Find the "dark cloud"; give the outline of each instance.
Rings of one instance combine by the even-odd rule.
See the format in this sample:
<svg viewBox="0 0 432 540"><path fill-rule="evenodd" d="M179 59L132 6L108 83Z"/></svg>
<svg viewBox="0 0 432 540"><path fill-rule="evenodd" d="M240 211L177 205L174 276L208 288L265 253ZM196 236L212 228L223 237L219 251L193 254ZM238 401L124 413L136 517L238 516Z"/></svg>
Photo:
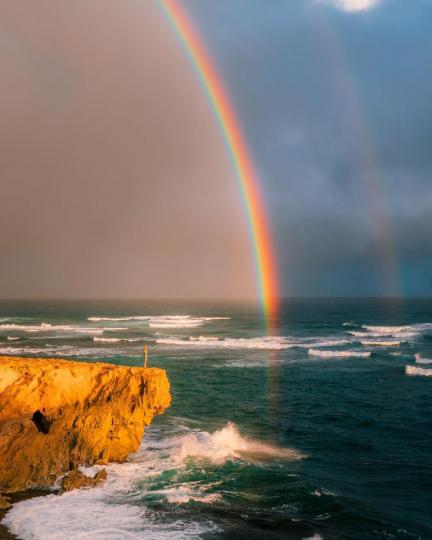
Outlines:
<svg viewBox="0 0 432 540"><path fill-rule="evenodd" d="M286 294L307 295L430 294L430 276L432 272L432 154L430 147L432 125L430 53L432 49L432 4L423 1L383 0L373 9L354 13L336 9L329 3L312 0L283 1L239 0L234 3L224 0L217 2L192 0L193 13L207 40L233 96L259 169L277 240L283 285Z"/></svg>

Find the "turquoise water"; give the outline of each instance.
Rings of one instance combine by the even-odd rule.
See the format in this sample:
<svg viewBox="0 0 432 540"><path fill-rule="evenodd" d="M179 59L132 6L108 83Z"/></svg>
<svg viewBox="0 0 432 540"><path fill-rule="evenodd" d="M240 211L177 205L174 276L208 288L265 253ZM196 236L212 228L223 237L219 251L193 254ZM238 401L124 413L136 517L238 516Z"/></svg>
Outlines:
<svg viewBox="0 0 432 540"><path fill-rule="evenodd" d="M432 339L432 300L294 300L285 303L270 336L266 335L259 313L249 306L168 305L124 302L27 304L0 303L0 354L65 358L142 365L142 344L149 344L151 364L168 370L173 398L172 407L147 430L141 450L125 464L108 466L109 482L101 489L33 499L16 505L5 522L22 539L94 538L99 539L147 538L302 539L401 539L432 538Z"/></svg>

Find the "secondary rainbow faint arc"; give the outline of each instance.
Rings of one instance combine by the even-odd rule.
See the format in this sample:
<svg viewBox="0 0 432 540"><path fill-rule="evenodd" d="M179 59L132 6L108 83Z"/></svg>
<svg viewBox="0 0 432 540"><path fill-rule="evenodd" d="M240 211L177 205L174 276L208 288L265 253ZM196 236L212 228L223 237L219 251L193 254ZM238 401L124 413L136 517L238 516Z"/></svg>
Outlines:
<svg viewBox="0 0 432 540"><path fill-rule="evenodd" d="M190 58L200 79L202 85L207 94L230 155L237 178L247 219L249 232L253 253L258 293L267 319L275 315L277 311L279 294L274 251L267 218L259 186L258 178L233 108L229 98L215 67L200 38L194 26L178 0L158 0L158 4L166 15Z"/></svg>

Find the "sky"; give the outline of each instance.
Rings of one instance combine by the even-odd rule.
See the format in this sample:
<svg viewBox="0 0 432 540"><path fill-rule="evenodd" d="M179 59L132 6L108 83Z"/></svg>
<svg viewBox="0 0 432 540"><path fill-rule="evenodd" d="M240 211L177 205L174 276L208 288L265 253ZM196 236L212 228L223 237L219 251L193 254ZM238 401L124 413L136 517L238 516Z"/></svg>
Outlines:
<svg viewBox="0 0 432 540"><path fill-rule="evenodd" d="M210 107L189 60L154 0L103 0L64 2L41 0L36 9L29 2L3 1L0 6L0 178L2 195L0 199L0 298L246 298L255 296L254 272L245 218L233 171ZM186 0L182 3L195 24L233 102L257 170L275 244L281 293L285 296L341 296L430 295L432 291L432 138L431 1L425 0Z"/></svg>

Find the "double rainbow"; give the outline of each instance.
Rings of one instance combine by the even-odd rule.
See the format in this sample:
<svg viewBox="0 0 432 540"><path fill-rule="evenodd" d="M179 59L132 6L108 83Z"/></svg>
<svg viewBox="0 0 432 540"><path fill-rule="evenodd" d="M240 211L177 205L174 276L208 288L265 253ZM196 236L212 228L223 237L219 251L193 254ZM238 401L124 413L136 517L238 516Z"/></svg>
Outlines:
<svg viewBox="0 0 432 540"><path fill-rule="evenodd" d="M198 33L178 0L158 0L159 6L166 15L188 55L199 77L201 84L207 95L213 110L214 116L219 126L236 174L237 180L248 225L248 229L253 255L258 295L265 315L268 321L276 314L278 303L278 288L275 263L275 257L267 218L256 172L232 105L216 69L209 56Z"/></svg>

